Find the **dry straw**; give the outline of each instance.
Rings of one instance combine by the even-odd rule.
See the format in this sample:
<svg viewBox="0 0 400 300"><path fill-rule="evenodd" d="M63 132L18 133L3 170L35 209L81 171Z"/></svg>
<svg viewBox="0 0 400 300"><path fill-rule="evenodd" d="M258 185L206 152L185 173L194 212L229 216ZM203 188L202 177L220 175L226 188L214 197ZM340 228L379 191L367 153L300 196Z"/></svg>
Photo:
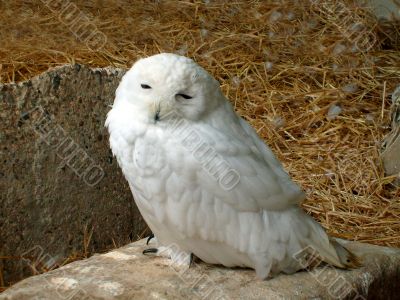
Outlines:
<svg viewBox="0 0 400 300"><path fill-rule="evenodd" d="M294 179L304 188L308 196L303 205L334 236L382 245L400 247L400 191L391 185L394 178L385 177L379 160L380 143L388 131L390 94L399 82L400 68L399 37L399 22L379 23L367 10L358 8L349 2L295 1L98 1L75 1L78 8L107 38L106 45L97 49L89 49L84 40L75 38L74 29L62 23L59 13L46 7L45 1L1 1L0 6L1 13L0 24L0 81L8 82L25 80L52 67L67 63L81 63L93 66L106 66L129 67L137 58L161 52L175 52L192 57L217 78L239 114L249 121L271 147ZM372 42L365 45L358 40L360 32Z"/></svg>

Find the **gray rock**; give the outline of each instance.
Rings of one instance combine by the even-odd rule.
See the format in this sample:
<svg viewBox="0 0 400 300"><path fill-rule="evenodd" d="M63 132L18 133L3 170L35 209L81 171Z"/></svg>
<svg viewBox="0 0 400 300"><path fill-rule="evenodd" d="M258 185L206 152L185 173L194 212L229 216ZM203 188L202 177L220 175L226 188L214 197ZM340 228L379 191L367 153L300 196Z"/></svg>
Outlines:
<svg viewBox="0 0 400 300"><path fill-rule="evenodd" d="M377 18L381 18L389 20L394 19L399 19L400 17L400 13L399 8L397 3L396 5L396 0L369 0L365 1L367 5L367 6L371 8L372 12L374 13ZM359 2L363 3L362 1Z"/></svg>
<svg viewBox="0 0 400 300"><path fill-rule="evenodd" d="M233 269L194 262L189 270L173 265L169 259L158 257L150 257L142 255L142 250L146 248L145 239L105 254L92 256L88 259L75 262L53 271L26 279L10 288L0 295L0 299L14 300L35 299L173 299L314 299L397 299L400 278L400 250L353 242L346 245L363 259L364 266L359 269L350 271L340 270L324 265L309 272L305 271L290 275L282 275L263 281L256 278L254 270L237 268Z"/></svg>
<svg viewBox="0 0 400 300"><path fill-rule="evenodd" d="M0 260L0 269L4 268L4 281L15 281L32 274L30 269L15 257L34 255L36 260L43 253L48 253L52 259L46 267L57 265L67 257L77 253L86 254L93 251L100 251L128 243L132 239L136 240L146 227L133 201L130 190L109 150L108 135L104 126L105 117L113 100L116 87L125 71L118 69L91 69L78 65L68 65L53 69L28 81L16 84L0 84L1 145L0 150L0 256L9 256L15 258Z"/></svg>
<svg viewBox="0 0 400 300"><path fill-rule="evenodd" d="M339 106L335 104L334 104L332 105L331 105L327 113L327 119L329 120L333 120L337 118L342 111L342 108Z"/></svg>
<svg viewBox="0 0 400 300"><path fill-rule="evenodd" d="M383 150L381 155L386 175L391 176L395 176L397 177L393 183L400 187L400 85L395 90L392 95L391 116L391 132L385 137L383 145Z"/></svg>

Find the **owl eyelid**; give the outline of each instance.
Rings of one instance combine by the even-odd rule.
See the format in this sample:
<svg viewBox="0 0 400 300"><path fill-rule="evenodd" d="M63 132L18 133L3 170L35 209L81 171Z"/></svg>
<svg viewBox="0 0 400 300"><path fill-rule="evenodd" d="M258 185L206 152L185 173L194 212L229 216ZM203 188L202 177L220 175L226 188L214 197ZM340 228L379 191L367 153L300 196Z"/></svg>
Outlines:
<svg viewBox="0 0 400 300"><path fill-rule="evenodd" d="M194 97L185 94L179 93L175 95L178 96L179 96L183 98L189 100L187 99L191 99Z"/></svg>
<svg viewBox="0 0 400 300"><path fill-rule="evenodd" d="M152 87L146 84L141 84L141 87L144 89L151 89Z"/></svg>

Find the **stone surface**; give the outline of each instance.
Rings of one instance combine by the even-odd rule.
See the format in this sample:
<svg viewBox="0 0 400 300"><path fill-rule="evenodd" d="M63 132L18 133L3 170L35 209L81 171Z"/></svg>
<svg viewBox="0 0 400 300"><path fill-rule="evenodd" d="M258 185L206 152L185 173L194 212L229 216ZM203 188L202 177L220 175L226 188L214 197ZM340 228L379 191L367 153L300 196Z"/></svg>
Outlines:
<svg viewBox="0 0 400 300"><path fill-rule="evenodd" d="M45 274L31 277L18 283L0 295L1 300L48 299L186 299L327 299L398 299L400 276L400 250L357 243L348 243L348 247L363 258L364 267L350 271L339 270L328 266L322 266L310 272L305 271L290 275L280 275L275 278L264 281L256 279L254 270L246 269L232 269L195 262L190 269L184 269L170 264L170 260L165 258L144 256L141 251L146 248L145 239L116 250L84 260L75 262Z"/></svg>
<svg viewBox="0 0 400 300"><path fill-rule="evenodd" d="M0 256L9 256L13 258L0 260L0 272L3 268L5 282L14 281L31 274L30 268L23 267L18 257L22 255L39 255L43 252L52 256L52 266L73 254L110 249L115 244L120 246L137 239L146 227L133 201L130 190L109 150L108 135L104 126L105 117L113 101L115 90L124 72L119 69L91 69L78 65L68 65L48 71L28 81L16 84L0 84L0 112L1 120L0 139L1 143L0 152Z"/></svg>
<svg viewBox="0 0 400 300"><path fill-rule="evenodd" d="M382 157L385 173L390 176L394 175L395 177L397 174L397 178L394 183L398 186L400 186L400 85L395 90L392 95L391 116L391 132L385 137L384 144L384 149L382 153Z"/></svg>
<svg viewBox="0 0 400 300"><path fill-rule="evenodd" d="M400 18L400 9L398 5L397 3L396 5L396 0L367 0L365 1L361 1L359 2L364 2L368 5L367 6L371 8L373 13L379 18L390 19L388 20L395 18Z"/></svg>

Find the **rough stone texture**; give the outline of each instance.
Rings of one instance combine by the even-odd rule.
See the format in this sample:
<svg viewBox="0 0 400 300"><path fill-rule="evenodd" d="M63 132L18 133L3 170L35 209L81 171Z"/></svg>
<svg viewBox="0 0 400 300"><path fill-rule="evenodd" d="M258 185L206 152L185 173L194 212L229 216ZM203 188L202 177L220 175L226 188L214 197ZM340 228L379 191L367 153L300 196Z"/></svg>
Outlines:
<svg viewBox="0 0 400 300"><path fill-rule="evenodd" d="M16 257L27 253L31 255L43 251L53 258L52 266L74 252L99 251L113 247L114 243L119 246L128 243L132 239L136 240L146 227L133 201L130 190L109 150L108 135L104 126L105 118L114 97L115 90L124 72L119 69L91 69L78 65L67 65L49 71L26 82L15 84L0 84L0 112L1 120L0 139L1 143L0 152L0 256L11 256L15 259L0 260L0 268L4 269L5 281L15 281L31 273Z"/></svg>
<svg viewBox="0 0 400 300"><path fill-rule="evenodd" d="M85 260L75 262L59 269L23 280L0 295L0 299L14 300L35 299L197 299L337 299L398 299L398 291L400 279L400 250L357 243L348 243L349 248L362 257L365 265L361 268L351 271L340 270L327 266L318 268L310 272L305 271L290 275L280 275L275 278L264 281L256 279L254 270L246 269L232 269L195 262L190 269L184 269L170 264L170 260L159 257L150 257L142 255L142 250L146 248L145 241L141 240L105 254L97 255Z"/></svg>
<svg viewBox="0 0 400 300"><path fill-rule="evenodd" d="M384 150L382 153L382 158L385 171L386 175L397 175L397 179L395 181L396 185L400 186L400 86L398 86L392 95L391 118L391 131L386 137L384 141Z"/></svg>
<svg viewBox="0 0 400 300"><path fill-rule="evenodd" d="M389 20L393 18L400 18L400 11L398 5L397 6L395 0L369 0L365 1L359 1L362 3L366 2L367 5L372 8L372 12L379 18L389 19Z"/></svg>

